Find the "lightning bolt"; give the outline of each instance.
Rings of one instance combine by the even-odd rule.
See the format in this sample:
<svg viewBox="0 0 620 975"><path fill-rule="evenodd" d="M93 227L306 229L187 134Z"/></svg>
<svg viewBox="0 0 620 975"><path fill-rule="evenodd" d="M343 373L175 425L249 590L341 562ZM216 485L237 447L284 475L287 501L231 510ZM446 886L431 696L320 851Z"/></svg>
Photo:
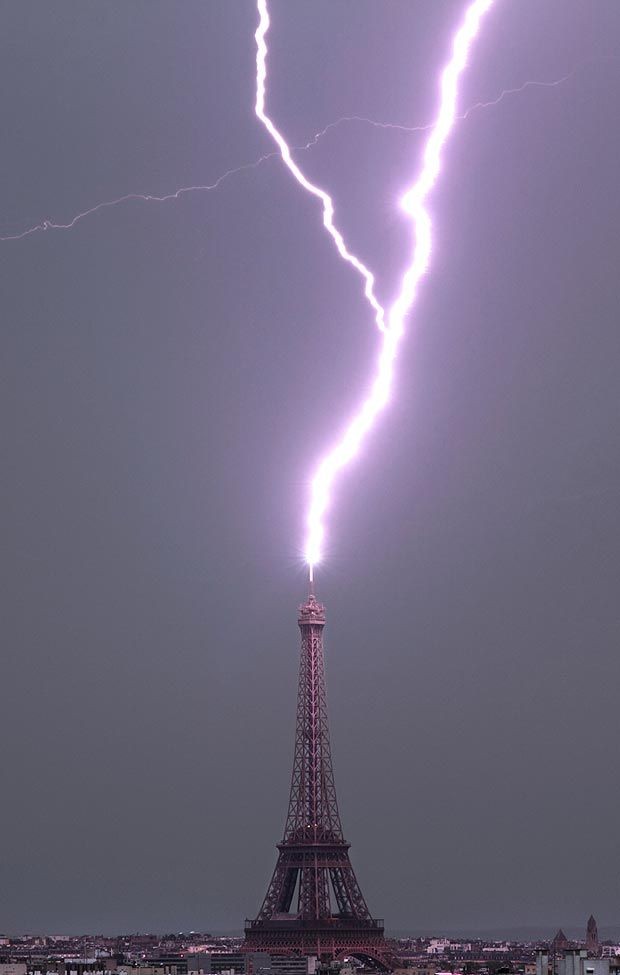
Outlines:
<svg viewBox="0 0 620 975"><path fill-rule="evenodd" d="M49 220L45 220L17 234L0 237L0 242L19 240L38 232L49 230L71 230L83 219L105 208L110 208L129 201L138 201L163 203L173 200L177 200L183 195L199 192L212 191L218 188L226 180L235 175L248 170L256 169L269 158L274 157L278 153L272 152L262 156L253 162L241 165L226 171L211 184L197 185L182 187L168 194L160 196L148 194L130 193L109 201L101 202L77 214L68 223L57 223Z"/></svg>
<svg viewBox="0 0 620 975"><path fill-rule="evenodd" d="M102 210L133 201L164 203L178 199L187 194L216 191L225 181L241 173L257 169L267 162L280 156L280 151L276 150L260 156L253 161L228 169L212 183L183 186L163 195L147 194L132 192L113 199L100 202L76 214L66 223L45 219L17 233L0 236L0 243L20 240L37 233L52 230L64 231L73 229L82 220ZM296 151L307 151L313 148L331 131L347 123L360 123L384 130L395 130L407 133L419 133L429 131L432 127L432 123L411 126L399 123L382 121L359 115L351 115L341 117L329 123L305 143L294 147ZM554 88L565 83L575 75L577 67L560 78L552 81L527 80L519 86L502 90L494 99L475 103L463 113L456 116L456 120L463 121L478 110L497 106L508 96L520 93L530 88Z"/></svg>
<svg viewBox="0 0 620 975"><path fill-rule="evenodd" d="M310 182L293 159L291 150L285 139L265 111L267 45L265 38L269 27L270 21L266 0L258 0L259 25L255 34L257 49L257 78L255 112L277 145L284 162L298 183L308 192L321 201L323 214L323 225L335 244L339 254L345 261L354 267L364 280L364 294L375 312L375 319L380 330L385 331L384 318L385 312L374 293L374 276L361 260L349 251L342 235L335 225L333 200L325 190Z"/></svg>
<svg viewBox="0 0 620 975"><path fill-rule="evenodd" d="M370 388L339 438L319 463L311 483L305 553L312 581L314 568L321 559L325 533L325 517L330 504L332 488L337 475L357 454L366 436L374 425L378 415L387 405L392 388L396 355L405 330L405 320L415 301L418 285L430 262L432 243L432 221L426 203L439 175L443 148L455 124L459 79L466 66L468 54L478 34L483 17L493 5L494 0L470 0L452 42L451 56L441 75L439 108L423 151L423 160L419 175L402 196L401 205L412 221L413 244L410 262L401 278L400 291L386 313L374 295L374 277L361 261L348 251L341 234L334 225L334 205L328 194L308 180L293 159L289 146L265 111L266 66L267 52L266 36L270 22L266 0L257 0L259 23L255 35L257 54L256 114L278 146L283 161L301 186L322 201L323 223L343 258L361 274L365 282L365 294L376 313L376 319L382 330L379 352Z"/></svg>
<svg viewBox="0 0 620 975"><path fill-rule="evenodd" d="M433 127L433 123L410 126L400 123L382 121L359 115L350 115L341 117L329 123L314 135L312 139L304 145L296 148L301 149L309 149L318 143L329 131L338 127L344 123L357 122L386 130L395 130L407 133L420 133L428 131ZM530 88L553 88L563 84L572 78L575 74L577 69L573 69L562 77L550 81L528 80L516 87L504 89L493 99L486 101L480 101L472 105L461 114L455 116L455 121L464 121L472 114L479 110L497 106L507 97L515 94L519 94Z"/></svg>

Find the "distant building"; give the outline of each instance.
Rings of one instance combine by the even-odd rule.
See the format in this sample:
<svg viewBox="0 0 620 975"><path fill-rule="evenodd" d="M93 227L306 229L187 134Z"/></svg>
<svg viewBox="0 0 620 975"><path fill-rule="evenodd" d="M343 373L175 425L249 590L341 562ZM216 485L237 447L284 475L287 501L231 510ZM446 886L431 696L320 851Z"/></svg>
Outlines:
<svg viewBox="0 0 620 975"><path fill-rule="evenodd" d="M557 970L557 975L610 975L610 960L607 958L603 959L587 958L587 951L582 950L567 951L563 958L558 959Z"/></svg>
<svg viewBox="0 0 620 975"><path fill-rule="evenodd" d="M250 975L315 975L319 968L316 956L291 955L275 955L265 952L251 952L246 954L246 972Z"/></svg>
<svg viewBox="0 0 620 975"><path fill-rule="evenodd" d="M188 975L195 973L199 975L223 975L223 973L233 973L239 975L245 971L245 956L240 952L230 951L232 952L199 952L189 955L187 959Z"/></svg>
<svg viewBox="0 0 620 975"><path fill-rule="evenodd" d="M450 946L450 940L443 938L432 938L426 949L426 954L433 955L443 954Z"/></svg>
<svg viewBox="0 0 620 975"><path fill-rule="evenodd" d="M586 942L586 949L589 955L596 956L599 954L599 941L597 925L595 918L591 915L587 923Z"/></svg>
<svg viewBox="0 0 620 975"><path fill-rule="evenodd" d="M163 975L186 975L188 968L188 964L187 959L178 953L160 953L157 957L148 959L148 965L153 967L158 970Z"/></svg>
<svg viewBox="0 0 620 975"><path fill-rule="evenodd" d="M584 949L568 949L563 952L550 955L545 951L537 951L537 975L619 975L615 957L613 960L609 957L598 958L588 957L588 952Z"/></svg>
<svg viewBox="0 0 620 975"><path fill-rule="evenodd" d="M0 975L26 975L27 971L27 965L24 963L0 963Z"/></svg>
<svg viewBox="0 0 620 975"><path fill-rule="evenodd" d="M570 943L568 939L564 933L562 929L559 929L553 939L551 945L552 951L557 952L564 951L569 947Z"/></svg>

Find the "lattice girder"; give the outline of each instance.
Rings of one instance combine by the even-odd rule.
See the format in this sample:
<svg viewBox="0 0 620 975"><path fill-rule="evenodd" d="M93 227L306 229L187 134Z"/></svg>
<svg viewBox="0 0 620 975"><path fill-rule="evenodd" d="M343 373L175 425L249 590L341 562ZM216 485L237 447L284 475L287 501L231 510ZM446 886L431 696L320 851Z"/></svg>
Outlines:
<svg viewBox="0 0 620 975"><path fill-rule="evenodd" d="M383 967L388 967L389 952L385 944L382 922L372 919L349 859L349 845L344 839L337 801L329 735L323 647L324 608L312 594L301 607L298 621L301 633L301 647L294 756L288 809L283 839L278 845L279 855L269 886L257 918L246 925L245 951L312 954L328 959L350 954L373 960Z"/></svg>

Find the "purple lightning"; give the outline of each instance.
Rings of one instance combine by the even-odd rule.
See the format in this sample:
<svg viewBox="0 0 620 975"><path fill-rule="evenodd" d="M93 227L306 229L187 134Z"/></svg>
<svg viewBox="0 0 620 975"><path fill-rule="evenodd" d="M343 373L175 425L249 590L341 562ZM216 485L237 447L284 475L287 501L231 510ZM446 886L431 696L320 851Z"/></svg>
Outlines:
<svg viewBox="0 0 620 975"><path fill-rule="evenodd" d="M160 196L147 194L129 193L112 200L101 202L77 214L66 224L45 220L17 234L0 237L0 242L19 240L37 232L49 230L70 230L80 221L86 217L106 208L110 208L129 201L157 202L162 203L178 199L185 194L215 190L228 178L244 171L254 169L258 167L269 158L278 154L272 152L262 156L253 162L241 165L226 171L211 184L197 185L182 187L168 194Z"/></svg>
<svg viewBox="0 0 620 975"><path fill-rule="evenodd" d="M214 191L230 178L240 173L257 169L268 161L280 157L280 151L274 150L259 157L253 161L228 169L212 183L184 186L163 195L147 194L132 192L113 199L100 202L76 214L65 223L44 219L18 233L0 236L0 242L17 241L36 233L51 230L71 230L85 218L107 208L111 208L132 201L163 203L178 199L185 194ZM346 123L360 123L383 129L390 129L410 133L426 132L431 129L432 123L411 126L399 123L381 121L358 115L341 117L329 123L304 144L293 147L297 151L308 151L318 144L330 131ZM508 96L520 93L530 88L555 88L572 78L578 69L576 68L560 78L552 81L529 80L517 87L502 90L495 99L474 103L463 113L455 117L459 121L465 120L476 110L497 106Z"/></svg>
<svg viewBox="0 0 620 975"><path fill-rule="evenodd" d="M306 144L298 149L307 149L318 143L318 141L332 129L349 122L358 122L382 129L401 131L407 133L416 133L429 131L433 127L433 123L411 126L400 123L382 121L359 115L343 116L328 124L322 129ZM574 76L577 69L573 69L561 78L550 81L528 80L517 87L504 89L493 99L486 101L480 101L472 105L461 114L455 116L455 121L464 121L473 113L479 110L497 106L508 96L520 93L530 88L553 88L563 84Z"/></svg>
<svg viewBox="0 0 620 975"><path fill-rule="evenodd" d="M255 36L257 48L257 77L256 114L278 146L285 164L303 187L322 201L324 225L336 243L340 254L361 273L366 283L365 294L375 310L377 321L383 328L374 376L370 388L339 438L320 462L311 483L305 554L312 580L314 566L321 560L325 531L324 519L330 503L332 486L338 473L356 456L362 443L390 398L396 357L405 329L405 319L415 301L418 285L430 261L432 244L432 221L426 203L440 172L442 150L455 123L459 79L466 65L469 52L478 34L482 19L495 0L470 0L461 23L453 38L451 56L441 75L439 109L424 148L422 167L416 180L408 187L401 200L402 207L412 220L414 240L410 263L402 277L400 291L386 314L383 308L377 311L377 301L372 290L374 279L370 271L346 249L343 239L333 222L334 206L327 193L309 182L292 158L291 151L284 138L265 112L266 63L267 53L266 36L269 26L267 0L257 0L259 23Z"/></svg>
<svg viewBox="0 0 620 975"><path fill-rule="evenodd" d="M332 199L326 191L309 181L292 157L291 150L283 136L265 112L266 66L267 49L265 37L270 23L267 0L258 0L259 24L255 36L257 47L257 57L256 61L257 75L255 112L277 145L284 162L299 184L312 195L321 200L323 213L323 225L333 240L340 255L345 261L354 267L364 280L364 294L374 311L376 323L380 330L384 331L384 310L374 293L374 276L361 260L347 249L344 239L334 222L334 205Z"/></svg>

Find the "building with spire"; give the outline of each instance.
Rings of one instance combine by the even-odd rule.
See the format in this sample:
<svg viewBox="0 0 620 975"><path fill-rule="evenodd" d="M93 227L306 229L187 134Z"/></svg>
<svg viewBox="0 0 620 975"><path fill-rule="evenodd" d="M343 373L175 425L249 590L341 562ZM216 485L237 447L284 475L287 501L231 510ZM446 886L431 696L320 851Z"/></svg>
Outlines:
<svg viewBox="0 0 620 975"><path fill-rule="evenodd" d="M283 839L278 845L278 859L258 916L246 922L243 950L253 956L263 953L270 956L308 956L326 963L353 955L376 968L391 968L391 956L384 938L383 922L372 916L358 883L349 856L349 844L344 838L337 802L331 754L324 670L323 635L325 611L312 592L300 608L298 622L301 633L301 648L297 704L297 719L291 788Z"/></svg>
<svg viewBox="0 0 620 975"><path fill-rule="evenodd" d="M599 954L599 941L597 923L593 915L590 915L587 923L586 938L586 949L589 955L596 956Z"/></svg>
<svg viewBox="0 0 620 975"><path fill-rule="evenodd" d="M569 948L570 942L561 928L560 928L554 937L551 944L552 951L553 953L564 951Z"/></svg>

